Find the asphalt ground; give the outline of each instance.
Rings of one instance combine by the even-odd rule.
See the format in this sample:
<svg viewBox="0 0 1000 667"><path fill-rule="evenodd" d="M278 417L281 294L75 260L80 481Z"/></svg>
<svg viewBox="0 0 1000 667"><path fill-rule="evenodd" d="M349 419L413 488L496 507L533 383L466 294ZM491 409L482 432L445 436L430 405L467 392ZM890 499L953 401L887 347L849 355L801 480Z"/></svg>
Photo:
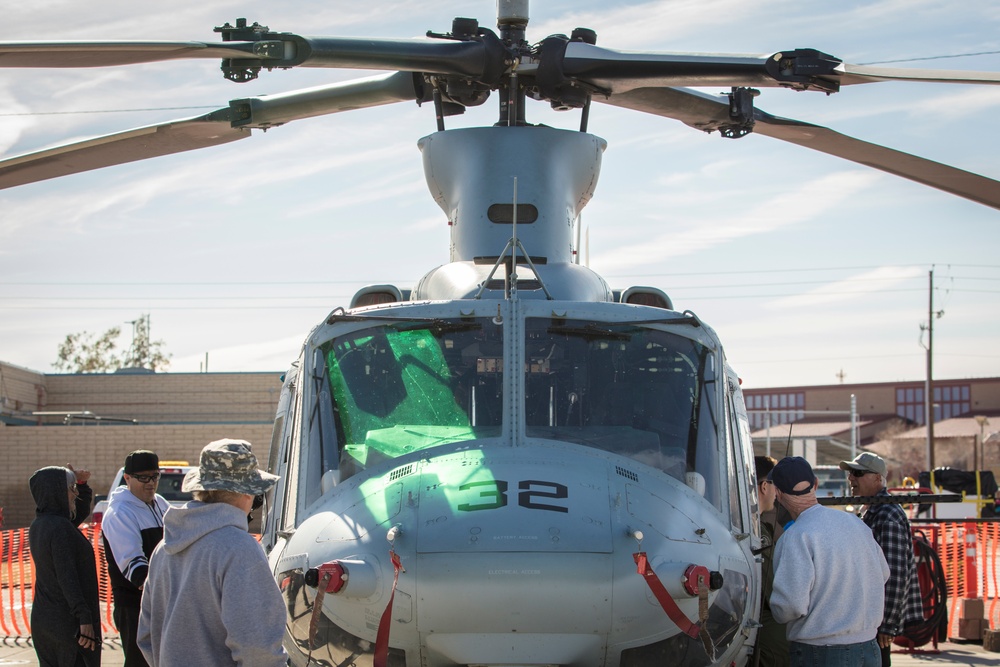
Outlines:
<svg viewBox="0 0 1000 667"><path fill-rule="evenodd" d="M38 667L38 662L30 639L21 639L5 638L0 640L0 666L10 666L14 665ZM124 654L118 636L106 639L103 646L101 666L121 667L124 665Z"/></svg>
<svg viewBox="0 0 1000 667"><path fill-rule="evenodd" d="M946 665L954 667L1000 667L1000 653L985 652L981 645L949 643L938 644L938 653L931 652L932 646L923 647L923 652L914 653L892 652L892 667L927 667L931 665ZM38 667L38 662L29 639L2 639L0 643L0 666L16 665ZM119 667L124 666L124 653L117 637L105 641L102 653L102 666Z"/></svg>

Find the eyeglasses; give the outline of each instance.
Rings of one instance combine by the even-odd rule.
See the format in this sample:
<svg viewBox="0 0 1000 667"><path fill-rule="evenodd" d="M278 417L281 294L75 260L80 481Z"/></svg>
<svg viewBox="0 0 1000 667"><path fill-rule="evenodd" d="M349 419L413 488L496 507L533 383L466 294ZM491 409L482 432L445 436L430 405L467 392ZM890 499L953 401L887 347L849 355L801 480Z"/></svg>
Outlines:
<svg viewBox="0 0 1000 667"><path fill-rule="evenodd" d="M856 478L860 478L872 472L872 471L856 469L852 469L849 471L849 475Z"/></svg>
<svg viewBox="0 0 1000 667"><path fill-rule="evenodd" d="M160 473L155 473L148 475L144 475L136 474L130 476L135 479L144 484L157 481L160 477Z"/></svg>

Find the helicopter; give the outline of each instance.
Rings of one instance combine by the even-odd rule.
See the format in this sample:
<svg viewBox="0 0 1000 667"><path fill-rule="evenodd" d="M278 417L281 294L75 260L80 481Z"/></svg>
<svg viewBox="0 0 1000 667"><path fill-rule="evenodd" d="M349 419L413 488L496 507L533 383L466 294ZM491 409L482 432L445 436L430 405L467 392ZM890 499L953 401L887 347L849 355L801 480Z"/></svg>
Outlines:
<svg viewBox="0 0 1000 667"><path fill-rule="evenodd" d="M449 221L450 262L433 269L410 289L390 284L368 285L314 328L284 379L267 463L282 479L266 499L262 541L288 606L286 645L294 665L549 665L743 665L750 656L760 601L759 536L749 428L738 375L728 364L719 335L693 312L677 310L663 290L640 285L618 290L580 261L580 214L595 192L605 141L587 131L591 103L608 103L739 138L753 132L809 145L999 208L997 181L764 113L755 106L758 88L782 87L829 94L843 85L901 79L997 84L999 76L980 73L918 73L851 65L811 48L748 56L620 52L596 46L596 32L585 28L528 42L528 2L500 0L495 32L466 17L420 41L303 37L244 21L218 26L219 43L0 43L0 67L110 66L177 57L221 58L226 79L247 82L270 68L318 66L384 70L383 74L292 93L239 99L206 114L0 161L0 187L11 187L138 159L242 140L253 132L322 114L406 101L425 104L438 129L419 141L428 188ZM538 102L579 115L579 128L568 130L530 124L529 104ZM499 103L493 125L447 130L448 118L492 100ZM720 97L677 86L722 86L730 91Z"/></svg>

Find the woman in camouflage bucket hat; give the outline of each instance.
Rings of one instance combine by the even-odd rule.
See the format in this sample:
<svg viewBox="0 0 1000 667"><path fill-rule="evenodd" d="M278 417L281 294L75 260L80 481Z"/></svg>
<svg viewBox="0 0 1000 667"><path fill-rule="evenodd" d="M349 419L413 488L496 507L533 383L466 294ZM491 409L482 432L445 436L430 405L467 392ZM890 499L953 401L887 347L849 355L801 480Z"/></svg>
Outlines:
<svg viewBox="0 0 1000 667"><path fill-rule="evenodd" d="M210 443L202 450L199 468L187 474L181 488L193 492L195 500L168 510L164 518L164 537L150 558L149 574L143 591L138 640L139 647L153 667L188 667L192 665L253 665L257 667L285 667L288 657L282 645L285 621L285 605L259 542L247 532L247 517L255 497L272 487L279 478L260 469L247 441L226 439Z"/></svg>

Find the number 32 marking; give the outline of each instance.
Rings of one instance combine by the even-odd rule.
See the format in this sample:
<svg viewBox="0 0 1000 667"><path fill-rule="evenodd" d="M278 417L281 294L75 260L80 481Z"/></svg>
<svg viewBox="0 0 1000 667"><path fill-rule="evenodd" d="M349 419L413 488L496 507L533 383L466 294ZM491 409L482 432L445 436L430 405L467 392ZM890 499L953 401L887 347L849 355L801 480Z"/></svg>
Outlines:
<svg viewBox="0 0 1000 667"><path fill-rule="evenodd" d="M565 485L553 482L537 480L525 480L519 482L518 505L527 509L553 511L557 512L568 513L568 508L561 505L540 502L536 499L568 499L568 489ZM503 480L489 480L463 484L458 490L465 491L480 488L477 502L460 503L457 508L460 511L474 511L504 508L508 503L508 483Z"/></svg>

